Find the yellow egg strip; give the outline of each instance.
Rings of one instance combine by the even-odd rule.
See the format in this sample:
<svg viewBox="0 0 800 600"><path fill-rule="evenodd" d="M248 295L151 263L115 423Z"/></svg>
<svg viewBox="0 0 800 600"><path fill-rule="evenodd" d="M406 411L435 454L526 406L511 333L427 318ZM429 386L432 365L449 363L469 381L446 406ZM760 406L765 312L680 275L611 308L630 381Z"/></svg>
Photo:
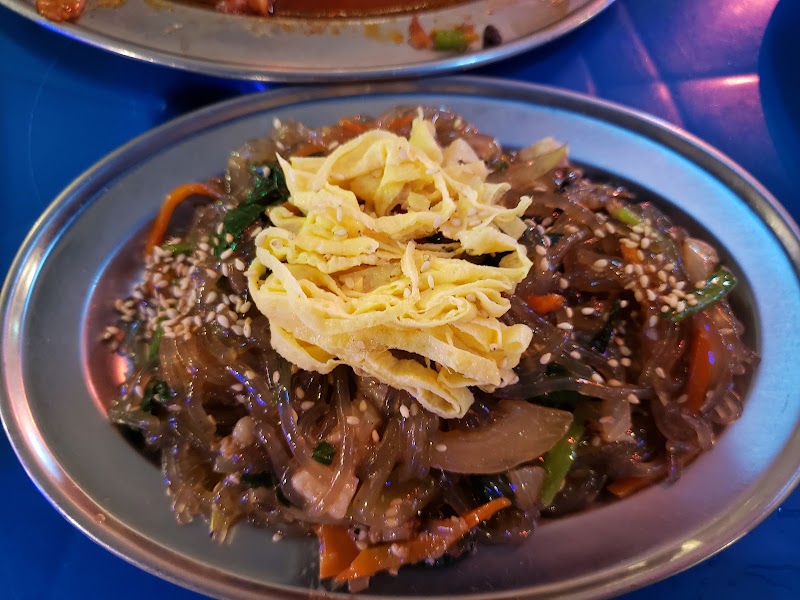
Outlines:
<svg viewBox="0 0 800 600"><path fill-rule="evenodd" d="M256 237L256 257L249 271L249 290L258 309L269 318L274 349L300 368L326 373L341 363L412 394L426 408L446 418L463 416L473 401L471 385L489 391L517 380L513 370L533 336L526 325L507 326L498 320L510 308L507 297L527 274L531 265L524 247L516 241L524 228L520 217L531 201L525 198L512 210L496 203L509 186L487 183L487 167L461 139L443 149L436 143L431 123L416 119L409 140L385 131L369 131L335 149L328 157L281 159L292 207L273 207L268 214L272 224ZM482 255L503 255L497 266L475 264ZM418 242L437 234L453 241L441 244Z"/></svg>

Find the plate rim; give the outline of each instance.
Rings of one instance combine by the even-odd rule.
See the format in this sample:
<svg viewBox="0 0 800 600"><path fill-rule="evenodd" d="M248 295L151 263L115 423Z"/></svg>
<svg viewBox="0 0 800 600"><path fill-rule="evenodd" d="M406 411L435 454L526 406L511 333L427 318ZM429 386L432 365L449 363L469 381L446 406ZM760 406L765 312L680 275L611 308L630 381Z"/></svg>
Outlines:
<svg viewBox="0 0 800 600"><path fill-rule="evenodd" d="M501 44L493 48L484 48L464 54L446 54L433 60L393 67L345 67L334 69L309 67L305 70L277 65L255 68L251 67L243 68L233 63L208 59L189 58L178 53L156 50L137 42L130 42L108 35L81 28L80 23L55 23L38 14L34 6L25 0L0 0L0 5L52 31L111 53L144 62L217 77L267 82L304 83L342 83L360 81L436 75L460 71L490 64L542 46L570 33L598 15L613 4L616 0L588 0L588 4L566 18L511 42Z"/></svg>
<svg viewBox="0 0 800 600"><path fill-rule="evenodd" d="M151 145L162 147L192 134L247 115L301 103L377 94L389 95L416 94L463 95L490 98L521 100L591 116L627 129L634 124L636 132L672 150L698 164L742 197L763 221L765 211L780 218L767 223L794 267L795 276L800 280L800 229L783 206L759 183L739 165L698 138L665 121L633 109L579 93L552 87L487 77L463 76L410 82L365 83L313 89L293 87L246 95L206 107L172 120L141 135L102 158L77 178L52 202L27 235L10 268L0 295L0 353L4 367L0 389L0 416L11 445L29 477L44 496L69 522L106 549L145 570L179 585L208 595L235 592L241 597L253 598L278 593L282 597L301 598L309 595L294 588L253 582L252 588L243 587L244 578L210 566L201 574L193 570L194 581L178 575L197 563L151 541L115 518L102 522L92 516L104 512L59 468L64 478L59 488L37 457L37 450L28 445L23 421L32 419L22 390L22 381L9 381L9 374L17 374L21 358L3 351L14 345L14 323L24 316L24 307L14 306L13 299L35 282L36 273L22 269L44 240L48 251L73 219L78 218L84 207L81 193L149 154ZM800 483L798 460L789 456L800 456L800 427L789 439L785 448L799 451L785 452L769 466L779 465L790 473L778 490L760 494L756 503L734 529L720 530L695 551L687 552L674 560L653 566L646 577L621 574L619 578L596 574L576 578L571 598L596 597L622 593L662 579L701 562L735 542L766 518ZM532 593L530 588L506 592L478 594L473 598L510 598ZM166 556L169 568L159 569L155 558ZM47 251L34 259L39 266L47 259ZM664 548L655 548L648 556L664 554Z"/></svg>

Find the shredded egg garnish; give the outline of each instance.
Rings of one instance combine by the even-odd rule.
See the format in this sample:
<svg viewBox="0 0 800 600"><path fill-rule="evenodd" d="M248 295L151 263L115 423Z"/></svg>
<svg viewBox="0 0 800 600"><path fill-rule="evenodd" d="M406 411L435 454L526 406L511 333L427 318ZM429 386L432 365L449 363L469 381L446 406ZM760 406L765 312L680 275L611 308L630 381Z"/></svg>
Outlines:
<svg viewBox="0 0 800 600"><path fill-rule="evenodd" d="M510 309L509 296L532 267L524 246L516 242L526 227L520 218L531 201L525 196L515 208L505 208L497 203L510 186L487 182L488 168L464 140L456 140L443 149L435 140L433 123L416 118L409 139L381 130L368 131L340 146L326 157L295 157L280 161L291 197L287 204L267 210L272 225L256 236L256 257L249 270L249 289L255 305L270 321L272 347L286 359L304 370L328 373L341 363L413 395L425 408L445 418L463 417L474 400L471 385L489 392L518 380L513 370L531 341L532 331L523 324L506 325L498 319Z"/></svg>

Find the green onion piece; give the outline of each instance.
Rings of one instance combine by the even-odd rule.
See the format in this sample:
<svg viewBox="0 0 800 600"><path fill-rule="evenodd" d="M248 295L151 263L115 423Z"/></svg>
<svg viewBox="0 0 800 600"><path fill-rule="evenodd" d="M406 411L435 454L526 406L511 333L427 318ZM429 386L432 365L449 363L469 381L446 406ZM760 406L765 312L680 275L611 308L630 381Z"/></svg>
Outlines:
<svg viewBox="0 0 800 600"><path fill-rule="evenodd" d="M464 52L469 48L470 41L464 29L458 28L448 29L437 30L433 32L433 49L441 51Z"/></svg>
<svg viewBox="0 0 800 600"><path fill-rule="evenodd" d="M549 506L563 485L566 475L573 463L575 456L575 451L584 433L584 420L576 415L565 436L550 450L544 455L543 467L546 470L541 492L541 500L544 507Z"/></svg>
<svg viewBox="0 0 800 600"><path fill-rule="evenodd" d="M271 472L263 471L265 472L245 473L241 475L240 480L242 483L252 488L265 487L275 487L276 481Z"/></svg>
<svg viewBox="0 0 800 600"><path fill-rule="evenodd" d="M634 226L640 224L642 220L641 216L626 206L618 206L610 211L613 217L619 221L628 225Z"/></svg>
<svg viewBox="0 0 800 600"><path fill-rule="evenodd" d="M148 363L151 363L157 360L159 355L160 347L161 340L164 332L162 327L160 325L155 331L152 336L149 347L148 346L147 359Z"/></svg>
<svg viewBox="0 0 800 600"><path fill-rule="evenodd" d="M166 382L153 376L148 382L144 390L142 402L140 407L142 411L152 414L153 410L157 404L165 402L168 398L172 396L172 391Z"/></svg>
<svg viewBox="0 0 800 600"><path fill-rule="evenodd" d="M719 267L709 278L703 288L692 292L698 302L693 306L688 305L681 311L674 311L665 315L673 321L680 321L701 311L724 298L737 284L737 279L732 273L723 267Z"/></svg>
<svg viewBox="0 0 800 600"><path fill-rule="evenodd" d="M193 244L186 242L182 243L162 245L162 249L166 250L170 252L174 255L187 254L191 252L194 248Z"/></svg>
<svg viewBox="0 0 800 600"><path fill-rule="evenodd" d="M326 465L331 465L336 452L334 446L325 441L321 441L314 449L312 453L312 458L321 464Z"/></svg>

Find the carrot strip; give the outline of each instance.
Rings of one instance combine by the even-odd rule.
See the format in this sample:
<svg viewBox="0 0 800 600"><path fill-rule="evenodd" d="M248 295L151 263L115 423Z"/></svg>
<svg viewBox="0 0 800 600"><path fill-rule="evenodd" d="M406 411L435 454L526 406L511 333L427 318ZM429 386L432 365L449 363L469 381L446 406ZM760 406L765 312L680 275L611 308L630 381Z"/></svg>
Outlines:
<svg viewBox="0 0 800 600"><path fill-rule="evenodd" d="M699 413L705 400L706 393L710 387L713 371L713 362L712 347L708 332L704 329L703 324L694 326L694 334L690 351L690 361L685 392L687 396L686 408L693 414Z"/></svg>
<svg viewBox="0 0 800 600"><path fill-rule="evenodd" d="M297 157L305 157L320 153L327 153L329 149L325 145L319 142L311 142L301 147L292 154L292 156Z"/></svg>
<svg viewBox="0 0 800 600"><path fill-rule="evenodd" d="M663 479L664 474L655 476L630 477L621 479L614 481L606 486L607 491L619 498L625 498Z"/></svg>
<svg viewBox="0 0 800 600"><path fill-rule="evenodd" d="M416 538L402 543L378 545L368 548L360 552L350 565L336 576L335 583L340 583L373 575L384 570L395 571L405 564L410 564L426 560L434 560L440 557L456 542L468 532L480 523L490 518L498 511L511 505L509 498L502 497L493 500L466 513L460 518L434 522L430 530L422 533Z"/></svg>
<svg viewBox="0 0 800 600"><path fill-rule="evenodd" d="M398 133L402 130L406 128L411 126L415 117L414 115L408 114L409 115L400 116L396 117L386 124L385 129L394 133Z"/></svg>
<svg viewBox="0 0 800 600"><path fill-rule="evenodd" d="M638 248L634 247L630 247L624 244L620 244L621 255L624 261L636 264L641 262L640 258L639 260Z"/></svg>
<svg viewBox="0 0 800 600"><path fill-rule="evenodd" d="M562 307L565 301L564 296L553 293L540 295L529 295L526 301L528 305L539 315L544 315L555 311Z"/></svg>
<svg viewBox="0 0 800 600"><path fill-rule="evenodd" d="M162 205L156 218L151 227L145 246L145 254L147 255L151 253L154 247L161 243L175 209L183 201L187 198L192 196L199 195L208 196L217 199L222 199L223 193L206 183L191 183L179 186L170 192Z"/></svg>
<svg viewBox="0 0 800 600"><path fill-rule="evenodd" d="M328 578L333 577L345 570L355 559L359 555L359 550L344 527L330 524L322 524L314 528L320 542L320 578Z"/></svg>
<svg viewBox="0 0 800 600"><path fill-rule="evenodd" d="M365 123L349 118L342 118L339 122L339 126L344 130L353 135L358 135L367 131L372 127Z"/></svg>

